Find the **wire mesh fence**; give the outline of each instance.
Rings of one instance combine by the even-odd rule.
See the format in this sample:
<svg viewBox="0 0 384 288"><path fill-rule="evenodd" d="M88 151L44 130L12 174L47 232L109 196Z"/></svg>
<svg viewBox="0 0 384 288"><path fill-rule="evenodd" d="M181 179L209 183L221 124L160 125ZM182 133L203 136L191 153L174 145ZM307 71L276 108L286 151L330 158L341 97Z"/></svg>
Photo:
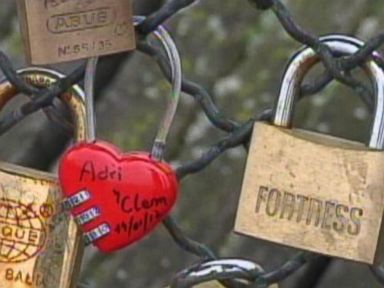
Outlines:
<svg viewBox="0 0 384 288"><path fill-rule="evenodd" d="M263 263L253 264L249 262L229 261L215 254L211 248L206 245L188 237L173 217L169 216L163 222L166 229L173 238L175 243L185 251L199 257L199 263L176 274L170 287L191 287L199 283L218 279L226 287L267 287L272 284L280 282L293 274L309 262L318 261L325 257L317 254L306 252L301 252L276 269L266 272L262 267ZM288 35L297 42L310 47L318 54L326 70L319 78L302 86L299 99L312 96L322 90L334 80L351 87L367 106L370 111L375 104L371 89L358 79L353 76L350 72L364 63L368 58L373 60L384 69L384 59L376 51L384 43L384 32L365 42L358 52L350 56L341 57L333 54L329 47L323 43L317 35L313 35L298 25L288 9L280 0L249 0L255 9L263 10L267 13L273 13ZM240 146L247 150L253 127L254 121L269 121L272 116L272 109L267 109L257 116L242 123L226 118L206 89L197 83L184 78L182 84L183 93L190 95L199 105L213 126L226 133L226 137L219 140L213 145L199 158L183 164L176 168L177 175L180 181L189 175L202 171L229 149ZM86 67L79 67L67 76L46 89L38 89L23 81L17 73L8 57L0 51L0 66L5 76L20 92L30 95L30 100L15 110L4 115L0 121L0 134L5 133L29 115L41 109L47 114L50 119L68 130L71 126L55 107L54 101L58 95L83 79ZM139 36L138 50L149 56L157 62L166 78L171 82L171 71L166 58L158 48L147 41L147 36L168 19L179 13L183 9L195 4L196 0L172 0L166 2L161 8L147 17L136 29ZM369 268L380 283L384 285L384 268L380 266L373 266Z"/></svg>

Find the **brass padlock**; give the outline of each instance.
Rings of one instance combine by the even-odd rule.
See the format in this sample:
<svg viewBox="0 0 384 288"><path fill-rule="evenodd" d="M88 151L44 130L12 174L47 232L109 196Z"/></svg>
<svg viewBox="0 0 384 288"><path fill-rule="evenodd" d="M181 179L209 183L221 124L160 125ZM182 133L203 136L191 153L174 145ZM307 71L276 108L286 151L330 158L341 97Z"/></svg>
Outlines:
<svg viewBox="0 0 384 288"><path fill-rule="evenodd" d="M0 288L67 288L74 287L79 268L82 252L79 231L74 221L62 211L60 203L62 199L56 175L2 162L0 162ZM64 93L60 96L70 109L75 129L74 139L77 141L84 140L87 132L84 93L78 86L73 86L69 91ZM40 68L28 68L18 72L24 80L35 87L47 87L64 76L52 70ZM17 94L16 88L6 80L0 83L0 108L4 107L7 102Z"/></svg>
<svg viewBox="0 0 384 288"><path fill-rule="evenodd" d="M293 107L299 93L301 81L307 72L320 59L311 48L304 48L292 58L285 73L273 119L273 125L259 122L255 123L235 225L236 232L285 245L332 256L372 264L382 261L383 240L384 178L384 155L383 151L384 133L384 72L371 60L367 60L364 67L373 84L376 97L376 105L370 140L367 148L364 144L312 132L289 128L291 123ZM354 38L343 36L335 36L322 39L330 47L332 51L341 55L349 55L358 51L361 43Z"/></svg>
<svg viewBox="0 0 384 288"><path fill-rule="evenodd" d="M28 62L36 65L56 63L110 54L135 49L135 36L132 18L132 2L128 0L93 0L89 1L77 0L17 0L19 20Z"/></svg>

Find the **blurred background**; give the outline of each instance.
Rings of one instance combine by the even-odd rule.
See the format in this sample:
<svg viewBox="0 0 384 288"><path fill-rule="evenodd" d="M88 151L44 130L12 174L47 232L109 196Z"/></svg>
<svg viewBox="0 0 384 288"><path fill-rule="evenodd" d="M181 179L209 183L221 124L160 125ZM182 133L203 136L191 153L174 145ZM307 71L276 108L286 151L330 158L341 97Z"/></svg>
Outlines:
<svg viewBox="0 0 384 288"><path fill-rule="evenodd" d="M287 35L271 12L259 12L252 8L246 0L239 1L204 0L183 11L166 23L176 41L182 56L185 77L202 85L207 89L227 117L242 122L271 106L278 92L282 73L288 59L300 46ZM228 151L202 172L188 177L182 182L180 197L173 214L189 236L208 245L222 257L243 257L259 262L267 271L276 268L295 254L296 250L237 235L232 232L246 157L245 150L241 147ZM111 141L126 151L150 148L157 129L157 124L165 108L165 96L169 88L154 61L138 52L105 57L100 64L97 82L97 118L99 138ZM92 248L87 248L80 281L95 287L133 288L166 287L174 274L197 260L176 246L163 227L159 226L157 230L142 241L113 255L102 255ZM298 23L312 33L322 35L334 32L350 34L367 40L380 32L384 21L382 14L384 2L377 0L293 0L285 2ZM319 94L303 101L297 107L295 118L296 126L357 140L365 141L369 135L371 115L353 90L338 84L333 84ZM0 157L13 162L43 169L53 168L68 136L57 124L47 121L42 113L38 113L0 138ZM175 166L198 157L211 146L226 135L211 126L205 115L189 95L183 96L167 149L167 158ZM280 288L301 287L331 288L335 287L368 288L381 287L374 279L367 266L335 259L325 259L305 267L282 283ZM25 67L25 61L14 0L2 0L0 6L0 47L12 60L16 68ZM136 14L149 14L163 3L159 0L139 0L134 2ZM70 71L81 62L54 66L64 72Z"/></svg>

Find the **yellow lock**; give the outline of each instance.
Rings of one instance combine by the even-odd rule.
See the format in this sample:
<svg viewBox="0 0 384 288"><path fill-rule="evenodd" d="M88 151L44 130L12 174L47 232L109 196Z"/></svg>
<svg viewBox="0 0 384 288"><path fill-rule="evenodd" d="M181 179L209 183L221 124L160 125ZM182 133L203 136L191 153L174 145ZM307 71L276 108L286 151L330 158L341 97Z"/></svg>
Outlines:
<svg viewBox="0 0 384 288"><path fill-rule="evenodd" d="M82 255L82 246L78 229L74 221L61 210L61 197L56 175L3 162L0 162L0 288L74 288ZM74 140L79 141L84 140L87 132L86 125L86 116L83 91L77 86L73 86L69 91L64 93L60 96L70 109L75 129ZM34 68L28 68L18 72L24 80L35 87L47 87L64 76L50 69ZM16 88L6 80L0 83L0 108L4 107L7 102L17 94Z"/></svg>
<svg viewBox="0 0 384 288"><path fill-rule="evenodd" d="M312 49L306 48L295 55L287 68L276 107L272 124L259 122L255 123L239 205L235 227L236 232L297 248L337 257L371 264L380 263L383 258L384 238L383 224L384 198L384 72L373 60L368 60L363 67L372 82L376 98L375 114L368 145L316 133L290 128L293 107L298 95L301 81L309 69L320 60ZM330 36L322 40L335 53L346 55L354 54L363 43L354 38L342 36Z"/></svg>

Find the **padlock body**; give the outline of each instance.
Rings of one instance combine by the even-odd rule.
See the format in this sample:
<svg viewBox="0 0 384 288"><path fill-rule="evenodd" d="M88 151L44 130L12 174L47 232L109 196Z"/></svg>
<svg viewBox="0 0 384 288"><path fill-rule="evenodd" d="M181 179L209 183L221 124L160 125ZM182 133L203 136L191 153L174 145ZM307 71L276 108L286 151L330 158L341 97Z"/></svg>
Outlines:
<svg viewBox="0 0 384 288"><path fill-rule="evenodd" d="M79 267L76 262L81 251L78 246L78 229L71 218L62 212L60 206L61 195L56 178L49 174L5 163L0 163L0 288L27 288L34 287L39 288L57 287L64 288L75 287L75 278L73 274Z"/></svg>
<svg viewBox="0 0 384 288"><path fill-rule="evenodd" d="M54 63L110 54L135 49L135 36L132 18L132 3L128 0L94 0L90 1L70 0L17 0L20 23L28 61L37 65Z"/></svg>
<svg viewBox="0 0 384 288"><path fill-rule="evenodd" d="M72 197L82 191L88 191L90 199L74 207L71 211L80 224L81 229L86 234L101 226L106 225L110 228L109 232L98 240L93 241L93 244L106 254L126 247L139 240L155 229L170 212L176 202L179 186L175 172L167 162L154 160L149 153L141 152L122 153L118 148L107 142L95 141L91 143L85 142L73 146L62 156L59 167L59 177L63 195L67 198ZM86 219L82 224L81 215L87 215L87 211L91 211L95 209L100 213L92 219Z"/></svg>
<svg viewBox="0 0 384 288"><path fill-rule="evenodd" d="M61 208L62 196L58 183L57 177L53 174L30 169L16 165L0 162L0 288L75 288L83 250L80 240L80 231L69 213L64 213ZM79 86L74 86L66 92L60 95L61 99L67 104L70 109L74 126L74 139L78 141L84 140L87 131L85 114L84 95ZM18 72L24 81L36 87L47 87L61 77L60 73L42 68L28 68ZM16 88L6 80L0 83L0 109L17 94Z"/></svg>
<svg viewBox="0 0 384 288"><path fill-rule="evenodd" d="M381 262L383 245L382 234L382 223L384 204L384 152L366 149L363 144L307 131L280 128L264 123L255 123L240 199L235 227L236 232L281 244L327 255L371 264Z"/></svg>

